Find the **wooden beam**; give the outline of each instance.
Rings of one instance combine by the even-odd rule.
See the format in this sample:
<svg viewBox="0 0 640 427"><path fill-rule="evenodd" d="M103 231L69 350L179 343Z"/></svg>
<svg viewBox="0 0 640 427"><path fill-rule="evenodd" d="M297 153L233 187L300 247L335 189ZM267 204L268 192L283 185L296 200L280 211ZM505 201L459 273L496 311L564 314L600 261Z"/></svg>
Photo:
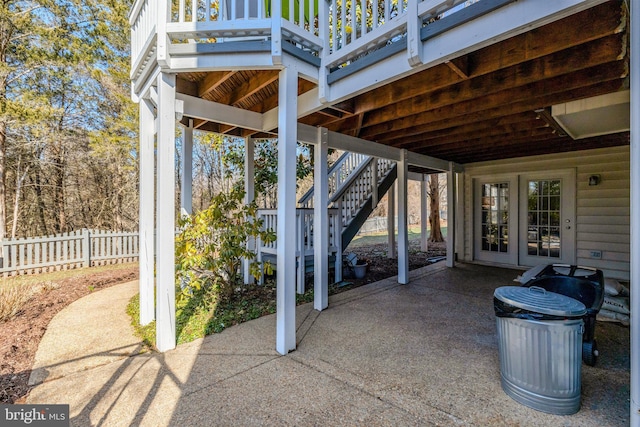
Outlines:
<svg viewBox="0 0 640 427"><path fill-rule="evenodd" d="M443 145L474 140L480 138L500 137L504 135L510 135L518 132L535 129L549 129L549 125L545 121L532 119L534 120L499 126L487 126L464 132L462 129L456 128L451 133L437 132L438 136L431 133L416 136L411 138L403 139L392 145L401 148L412 150L426 146L431 147L437 147Z"/></svg>
<svg viewBox="0 0 640 427"><path fill-rule="evenodd" d="M176 98L184 102L184 115L189 117L202 119L204 120L261 131L263 124L263 118L261 114L218 103L182 94L177 94Z"/></svg>
<svg viewBox="0 0 640 427"><path fill-rule="evenodd" d="M461 56L463 57L456 58L449 61L445 61L445 64L460 77L463 79L468 79L469 77L468 56Z"/></svg>
<svg viewBox="0 0 640 427"><path fill-rule="evenodd" d="M467 121L461 122L460 118L456 117L442 120L435 122L417 125L407 129L376 135L376 141L380 143L389 144L400 148L405 143L409 144L414 137L417 138L445 137L453 134L480 131L490 127L503 126L532 120L536 117L533 111L524 112L486 120L484 118L474 121Z"/></svg>
<svg viewBox="0 0 640 427"><path fill-rule="evenodd" d="M417 96L395 104L369 112L363 125L365 127L387 122L397 117L408 116L424 111L474 99L486 95L537 83L552 78L583 70L598 65L610 63L621 59L626 52L622 49L623 45L623 34L606 37L565 51L556 53L531 61L458 83L452 87L439 89L423 95Z"/></svg>
<svg viewBox="0 0 640 427"><path fill-rule="evenodd" d="M202 98L206 96L217 88L230 78L237 72L234 71L215 71L208 73L204 80L199 84L198 91L198 96Z"/></svg>
<svg viewBox="0 0 640 427"><path fill-rule="evenodd" d="M246 81L241 85L234 88L233 91L218 99L218 102L225 104L236 106L270 85L278 82L278 70L272 71L271 70L259 73L253 76L247 81ZM277 90L275 90L275 94L277 95Z"/></svg>
<svg viewBox="0 0 640 427"><path fill-rule="evenodd" d="M416 114L402 114L403 111L396 111L394 117L387 112L386 121L380 122L379 117L373 118L378 124L364 128L361 133L361 137L374 139L378 134L410 128L413 126L454 117L459 117L488 110L494 108L499 108L520 102L527 107L511 111L502 108L502 114L487 116L486 119L532 110L561 102L565 102L550 96L556 93L565 93L569 90L576 90L612 80L619 81L628 75L626 61L619 61L612 63L604 64L577 72L502 91L433 109L421 110ZM540 99L542 94L550 100L543 104L530 101ZM570 100L582 98L577 95L569 98ZM364 122L369 122L369 115ZM469 120L465 117L462 121Z"/></svg>
<svg viewBox="0 0 640 427"><path fill-rule="evenodd" d="M520 142L516 145L511 147L506 147L501 145L497 145L486 150L473 152L459 153L451 156L451 160L462 163L489 161L499 159L513 158L554 153L567 152L619 146L629 144L629 132L625 132L618 134L613 134L578 140L573 140L569 137L557 137L541 139L530 139Z"/></svg>

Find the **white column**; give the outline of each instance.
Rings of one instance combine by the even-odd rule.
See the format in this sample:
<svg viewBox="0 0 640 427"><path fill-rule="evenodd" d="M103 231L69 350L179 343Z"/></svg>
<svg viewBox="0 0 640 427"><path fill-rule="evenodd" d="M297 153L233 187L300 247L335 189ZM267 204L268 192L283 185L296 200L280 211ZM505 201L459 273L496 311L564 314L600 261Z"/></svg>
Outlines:
<svg viewBox="0 0 640 427"><path fill-rule="evenodd" d="M456 206L457 202L456 179L456 174L454 171L454 167L451 161L449 165L449 170L447 173L447 231L446 246L447 250L446 267L455 267L455 241L456 235L455 231L456 225Z"/></svg>
<svg viewBox="0 0 640 427"><path fill-rule="evenodd" d="M392 259L396 258L395 230L395 187L396 183L394 182L391 186L388 191L387 208L387 221L388 243L388 252L387 254L388 258Z"/></svg>
<svg viewBox="0 0 640 427"><path fill-rule="evenodd" d="M407 191L407 178L408 174L407 163L407 150L402 149L401 152L401 159L397 164L398 175L397 179L398 187L398 283L406 285L409 281L409 271L408 216Z"/></svg>
<svg viewBox="0 0 640 427"><path fill-rule="evenodd" d="M278 146L278 167L277 254L276 349L282 356L295 349L296 345L295 323L296 261L295 253L296 241L296 233L290 231L295 230L296 218L296 174L297 104L297 71L290 68L284 68L279 75Z"/></svg>
<svg viewBox="0 0 640 427"><path fill-rule="evenodd" d="M631 152L631 242L630 252L631 286L631 346L630 350L631 358L631 383L630 426L635 427L640 427L640 55L636 54L640 51L633 40L640 40L640 5L638 1L630 1L630 30L631 52L637 52L631 55L630 61L631 109L631 128L630 132Z"/></svg>
<svg viewBox="0 0 640 427"><path fill-rule="evenodd" d="M174 255L175 237L175 93L175 75L162 73L158 77L158 116L157 163L157 265L156 270L157 274L156 299L157 306L156 337L156 345L160 352L175 348L176 344L175 313L175 259Z"/></svg>
<svg viewBox="0 0 640 427"><path fill-rule="evenodd" d="M140 325L146 325L155 319L154 288L154 264L155 252L154 243L155 217L154 213L155 191L154 177L155 161L154 146L155 138L154 107L148 99L140 99L139 126L140 149L139 153L140 161L139 204L139 272L140 306Z"/></svg>
<svg viewBox="0 0 640 427"><path fill-rule="evenodd" d="M427 178L428 175L422 174L421 185L421 194L420 198L421 212L421 251L426 252L428 249L428 235L427 231L428 217L427 203L428 199Z"/></svg>
<svg viewBox="0 0 640 427"><path fill-rule="evenodd" d="M244 174L245 204L249 204L254 201L255 193L255 180L254 165L255 143L253 138L245 138L245 151ZM250 273L249 268L251 260L245 260L243 262L243 275L245 284L254 284L255 278ZM249 250L256 250L254 238L249 238L247 242L247 246Z"/></svg>
<svg viewBox="0 0 640 427"><path fill-rule="evenodd" d="M183 128L182 161L183 168L182 172L181 189L181 215L192 215L192 198L193 164L193 119L188 119L189 126Z"/></svg>
<svg viewBox="0 0 640 427"><path fill-rule="evenodd" d="M372 197L371 195L372 205L372 209L375 209L377 207L379 200L379 196L378 173L378 159L374 157L372 160L372 172L371 185L371 189Z"/></svg>
<svg viewBox="0 0 640 427"><path fill-rule="evenodd" d="M314 214L313 218L314 242L314 308L320 311L328 307L328 268L329 227L328 208L328 130L325 128L318 128L318 140L314 147ZM338 265L336 262L336 269Z"/></svg>

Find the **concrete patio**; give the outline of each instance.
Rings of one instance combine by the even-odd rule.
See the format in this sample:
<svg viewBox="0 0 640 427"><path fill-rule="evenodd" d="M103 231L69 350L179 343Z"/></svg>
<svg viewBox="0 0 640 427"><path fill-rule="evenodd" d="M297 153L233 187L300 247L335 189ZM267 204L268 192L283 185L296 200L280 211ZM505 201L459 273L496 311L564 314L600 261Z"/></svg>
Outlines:
<svg viewBox="0 0 640 427"><path fill-rule="evenodd" d="M492 295L495 287L513 284L517 271L462 264L451 270L440 263L411 272L411 284L400 285L392 278L330 297L329 309L319 313L309 304L297 307L297 351L281 357L274 349L275 315L264 317L163 353L126 356L141 348L121 337L132 332L102 318L98 332L104 337L101 344L81 336L93 332L76 330L67 337L52 328L46 334L56 334L56 343L76 347L72 362L49 360L41 364L37 381L45 380L31 392L27 403L69 403L74 426L103 425L187 426L236 425L385 425L624 426L629 424L629 390L630 384L629 327L598 323L596 334L602 356L595 367L582 366L582 409L572 416L555 416L535 411L513 401L501 389ZM83 299L68 308L88 317L100 316L99 309L85 310ZM121 301L116 308L107 309L113 318L125 316Z"/></svg>

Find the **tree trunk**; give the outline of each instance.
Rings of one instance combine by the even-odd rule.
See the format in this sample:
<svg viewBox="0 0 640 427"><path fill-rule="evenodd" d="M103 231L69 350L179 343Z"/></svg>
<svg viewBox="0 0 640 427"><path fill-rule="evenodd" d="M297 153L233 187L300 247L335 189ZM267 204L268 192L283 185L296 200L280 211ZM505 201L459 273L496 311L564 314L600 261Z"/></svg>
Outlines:
<svg viewBox="0 0 640 427"><path fill-rule="evenodd" d="M37 164L34 171L34 187L36 195L38 210L38 217L40 221L41 226L41 230L37 235L42 235L46 236L49 235L49 232L45 216L45 212L46 208L43 196L41 177L40 168Z"/></svg>
<svg viewBox="0 0 640 427"><path fill-rule="evenodd" d="M444 240L441 230L440 223L440 199L439 178L438 174L431 174L429 177L429 206L430 204L429 221L430 229L429 242L443 242Z"/></svg>
<svg viewBox="0 0 640 427"><path fill-rule="evenodd" d="M54 203L54 214L55 222L54 226L57 233L62 233L67 231L67 225L65 207L65 191L64 187L65 181L64 177L65 173L66 161L64 153L64 147L60 147L59 151L54 159L53 181Z"/></svg>
<svg viewBox="0 0 640 427"><path fill-rule="evenodd" d="M5 239L6 235L6 123L3 119L0 123L0 240ZM3 245L0 245L0 259L4 261Z"/></svg>
<svg viewBox="0 0 640 427"><path fill-rule="evenodd" d="M21 192L23 184L28 172L29 168L30 167L26 167L24 172L20 175L20 164L19 162L16 174L16 185L14 201L13 212L12 228L11 233L11 239L15 239L17 230L18 218L20 202Z"/></svg>

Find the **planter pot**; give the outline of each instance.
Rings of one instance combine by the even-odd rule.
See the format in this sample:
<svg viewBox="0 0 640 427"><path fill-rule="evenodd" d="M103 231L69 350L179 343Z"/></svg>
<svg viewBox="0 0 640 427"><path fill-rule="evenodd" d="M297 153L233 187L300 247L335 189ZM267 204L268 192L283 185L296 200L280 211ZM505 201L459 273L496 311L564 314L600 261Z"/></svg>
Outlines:
<svg viewBox="0 0 640 427"><path fill-rule="evenodd" d="M360 264L362 265L357 265L353 266L355 278L358 279L362 279L365 277L368 265L369 264Z"/></svg>

